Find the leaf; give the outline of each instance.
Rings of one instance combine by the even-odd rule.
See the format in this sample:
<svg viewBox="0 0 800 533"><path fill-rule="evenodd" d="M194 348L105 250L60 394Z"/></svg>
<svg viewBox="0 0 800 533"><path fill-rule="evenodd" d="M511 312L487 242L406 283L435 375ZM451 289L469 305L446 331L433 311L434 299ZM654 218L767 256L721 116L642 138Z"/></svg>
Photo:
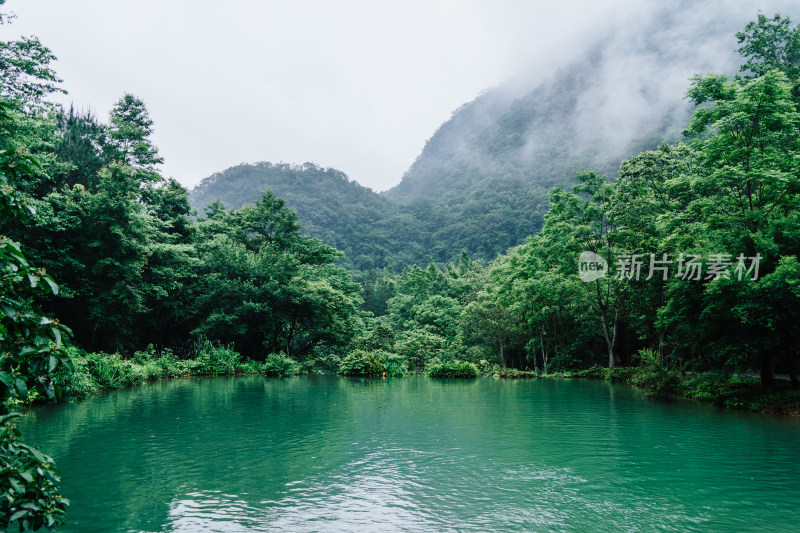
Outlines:
<svg viewBox="0 0 800 533"><path fill-rule="evenodd" d="M68 357L62 357L60 360L61 363L65 368L71 372L75 372L75 366L72 360Z"/></svg>
<svg viewBox="0 0 800 533"><path fill-rule="evenodd" d="M53 372L54 368L55 369L58 364L58 360L55 355L50 355L49 360L48 369L48 373Z"/></svg>
<svg viewBox="0 0 800 533"><path fill-rule="evenodd" d="M0 302L0 310L2 310L9 318L14 319L16 315L16 312L14 308L10 306L7 302Z"/></svg>
<svg viewBox="0 0 800 533"><path fill-rule="evenodd" d="M55 326L54 325L51 329L54 338L56 343L60 345L62 343L61 332L59 328Z"/></svg>
<svg viewBox="0 0 800 533"><path fill-rule="evenodd" d="M21 396L27 396L28 392L28 389L25 380L21 378L16 378L15 382L17 391L18 391Z"/></svg>
<svg viewBox="0 0 800 533"><path fill-rule="evenodd" d="M0 382L1 382L10 387L14 384L15 379L14 377L10 372L6 371L0 371Z"/></svg>
<svg viewBox="0 0 800 533"><path fill-rule="evenodd" d="M49 401L50 400L54 400L56 397L56 391L52 382L53 381L49 381L44 385L45 391L45 393Z"/></svg>
<svg viewBox="0 0 800 533"><path fill-rule="evenodd" d="M52 293L52 294L57 295L59 290L58 286L53 279L49 276L43 276L42 280L46 283Z"/></svg>
<svg viewBox="0 0 800 533"><path fill-rule="evenodd" d="M18 493L20 494L24 494L25 490L25 486L21 481L14 477L10 477L9 482L14 490ZM13 522L13 518L12 516L12 520Z"/></svg>

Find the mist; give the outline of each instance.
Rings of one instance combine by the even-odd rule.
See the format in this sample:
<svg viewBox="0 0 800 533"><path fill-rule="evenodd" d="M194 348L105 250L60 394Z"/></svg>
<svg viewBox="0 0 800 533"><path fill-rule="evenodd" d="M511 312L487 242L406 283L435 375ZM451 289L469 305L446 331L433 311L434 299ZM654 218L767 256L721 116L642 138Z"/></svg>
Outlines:
<svg viewBox="0 0 800 533"><path fill-rule="evenodd" d="M603 2L454 1L377 3L360 0L332 4L319 0L275 4L236 0L226 3L145 0L134 4L80 0L66 4L57 0L9 1L5 6L19 16L14 24L0 27L8 40L21 34L38 36L60 58L55 66L69 94L59 100L105 117L115 101L127 91L145 100L155 124L154 140L166 160L162 171L190 188L205 177L241 162L269 161L301 164L308 161L339 169L361 184L381 191L396 185L439 126L448 120L454 111L484 92L483 104L470 112L473 125L488 124L508 110L511 103L593 56L591 85L575 104L573 121L587 147L600 137L619 148L678 103L688 85L688 77L698 72L735 70L735 33L759 11L795 14L793 2L607 0ZM535 154L539 134L531 131L526 148L515 155ZM469 151L469 135L462 135L463 147Z"/></svg>
<svg viewBox="0 0 800 533"><path fill-rule="evenodd" d="M543 187L571 185L574 173L592 168L613 176L621 161L643 149L680 139L693 107L685 98L692 75L710 73L738 74L741 61L736 34L761 11L770 15L777 12L799 19L800 11L796 5L783 1L744 5L740 2L693 2L678 0L670 2L617 3L615 11L589 31L574 37L567 48L556 47L552 54L543 52L538 61L531 60L510 78L457 110L437 131L405 175L402 183L389 192L390 196L407 199L419 196L441 195L453 188L465 188L501 177ZM537 42L532 36L529 47Z"/></svg>

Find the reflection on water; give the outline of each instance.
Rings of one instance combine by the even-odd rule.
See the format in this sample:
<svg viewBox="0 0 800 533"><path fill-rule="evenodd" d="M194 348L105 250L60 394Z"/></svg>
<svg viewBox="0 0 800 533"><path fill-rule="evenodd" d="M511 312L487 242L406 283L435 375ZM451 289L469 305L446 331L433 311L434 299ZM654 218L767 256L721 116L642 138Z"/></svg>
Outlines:
<svg viewBox="0 0 800 533"><path fill-rule="evenodd" d="M657 403L640 400L632 390L601 383L550 380L509 382L492 380L441 382L420 378L368 380L321 376L289 379L235 378L189 379L158 383L73 404L33 410L22 424L27 438L53 455L64 472L63 491L73 502L66 531L196 532L295 531L568 531L634 529L693 530L793 530L800 497L799 421L723 411L687 403Z"/></svg>

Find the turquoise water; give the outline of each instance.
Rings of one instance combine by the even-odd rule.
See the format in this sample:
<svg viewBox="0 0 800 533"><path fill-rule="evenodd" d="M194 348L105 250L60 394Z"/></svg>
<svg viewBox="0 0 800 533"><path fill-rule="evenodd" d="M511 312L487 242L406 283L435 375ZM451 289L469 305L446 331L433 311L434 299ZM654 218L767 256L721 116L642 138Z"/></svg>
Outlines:
<svg viewBox="0 0 800 533"><path fill-rule="evenodd" d="M504 381L489 379L447 382L420 378L373 380L320 376L285 379L251 377L181 379L112 393L74 404L33 409L22 423L25 439L52 455L63 472L63 493L72 500L65 532L432 531L586 531L600 530L797 531L800 526L800 420L726 411L688 402L665 403L642 400L634 389L597 382L557 380Z"/></svg>

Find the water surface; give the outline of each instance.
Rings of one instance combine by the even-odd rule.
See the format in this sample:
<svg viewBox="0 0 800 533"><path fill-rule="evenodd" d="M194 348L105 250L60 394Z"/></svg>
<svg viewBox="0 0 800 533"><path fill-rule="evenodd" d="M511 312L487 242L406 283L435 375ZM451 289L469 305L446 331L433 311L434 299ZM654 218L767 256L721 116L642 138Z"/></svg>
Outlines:
<svg viewBox="0 0 800 533"><path fill-rule="evenodd" d="M73 404L33 409L22 423L25 439L52 455L63 472L63 492L72 502L64 532L461 531L548 531L631 530L796 531L800 520L800 422L794 419L728 411L687 402L662 403L642 400L634 390L601 382L554 380L504 381L489 379L444 382L421 378L374 380L322 376L285 379L252 377L179 379L116 392Z"/></svg>

